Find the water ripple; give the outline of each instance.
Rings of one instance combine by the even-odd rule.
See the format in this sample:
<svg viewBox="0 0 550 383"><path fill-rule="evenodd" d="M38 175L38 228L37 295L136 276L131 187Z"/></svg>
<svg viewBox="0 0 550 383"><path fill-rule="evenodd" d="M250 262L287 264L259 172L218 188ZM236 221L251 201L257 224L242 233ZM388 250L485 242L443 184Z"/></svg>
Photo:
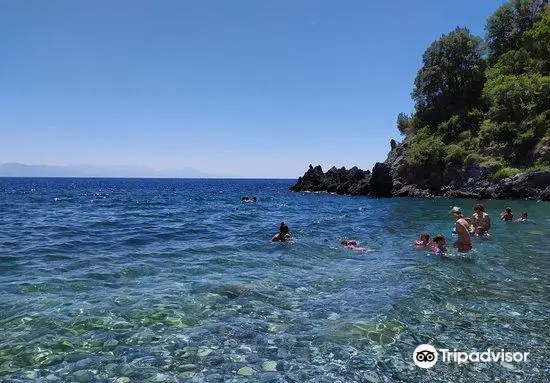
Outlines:
<svg viewBox="0 0 550 383"><path fill-rule="evenodd" d="M529 365L495 366L490 370L481 365L460 366L439 363L430 379L442 382L503 381L544 381L548 375L549 334L545 321L549 314L550 204L508 200L514 211L527 210L534 224L494 222L493 237L488 240L474 239L474 259L443 259L411 246L420 231L450 235L449 206L469 207L473 202L456 200L378 200L309 193L297 194L285 190L292 181L224 180L0 179L0 285L2 289L0 321L0 380L17 382L82 381L252 381L307 381L384 382L425 380L425 371L415 368L410 354L419 343L431 342L439 348L482 349L489 347L532 352ZM289 225L295 241L281 244L269 243L282 220ZM376 251L364 254L342 248L338 243L344 236ZM504 204L493 200L486 205L494 218ZM258 196L259 203L240 204L242 195Z"/></svg>

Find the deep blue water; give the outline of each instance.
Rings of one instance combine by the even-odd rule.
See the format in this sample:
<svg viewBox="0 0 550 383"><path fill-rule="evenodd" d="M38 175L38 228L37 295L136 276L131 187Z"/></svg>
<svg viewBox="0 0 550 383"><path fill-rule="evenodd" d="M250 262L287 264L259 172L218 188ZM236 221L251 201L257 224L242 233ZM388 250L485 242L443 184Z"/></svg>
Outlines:
<svg viewBox="0 0 550 383"><path fill-rule="evenodd" d="M529 201L489 201L486 205L494 221L491 239L474 239L474 250L470 259L444 259L411 246L421 230L450 235L449 207L458 205L468 212L475 201L436 199L379 199L289 192L290 180L4 179L0 179L0 381L13 382L89 381L106 382L246 382L419 382L546 382L550 373L550 281L550 203ZM439 363L428 371L414 366L411 353L421 342L462 351L500 349L532 353L527 363L457 364ZM529 213L532 223L498 222L498 213L508 204L518 216L523 209ZM269 240L284 220L295 238L292 243L274 244ZM376 251L364 255L338 246L342 237L352 238ZM241 204L241 196L258 196L257 204Z"/></svg>

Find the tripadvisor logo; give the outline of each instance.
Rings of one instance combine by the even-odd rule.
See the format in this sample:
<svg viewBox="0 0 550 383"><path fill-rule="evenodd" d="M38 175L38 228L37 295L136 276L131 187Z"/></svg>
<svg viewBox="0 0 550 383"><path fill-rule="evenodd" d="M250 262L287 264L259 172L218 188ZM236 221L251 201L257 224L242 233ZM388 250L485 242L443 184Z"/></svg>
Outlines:
<svg viewBox="0 0 550 383"><path fill-rule="evenodd" d="M420 344L414 351L413 356L413 360L416 365L421 368L427 369L433 367L436 363L438 359L438 354L436 349L432 345L426 344Z"/></svg>
<svg viewBox="0 0 550 383"><path fill-rule="evenodd" d="M500 362L527 362L527 358L530 352L508 352L503 349L496 351L489 348L483 352L474 351L470 352L461 352L456 350L442 349L436 350L432 345L426 344L421 344L413 351L413 361L418 367L426 369L431 368L437 363L439 355L437 351L441 352L441 360L444 362L453 362L459 364L471 362L477 363Z"/></svg>

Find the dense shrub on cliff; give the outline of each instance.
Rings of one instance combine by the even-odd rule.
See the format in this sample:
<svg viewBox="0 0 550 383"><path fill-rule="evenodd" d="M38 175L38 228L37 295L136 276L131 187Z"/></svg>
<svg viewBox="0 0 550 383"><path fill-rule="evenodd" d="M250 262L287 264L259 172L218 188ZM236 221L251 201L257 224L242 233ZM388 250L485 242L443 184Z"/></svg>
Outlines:
<svg viewBox="0 0 550 383"><path fill-rule="evenodd" d="M539 20L521 36L520 43L515 44L516 49L510 50L498 56L494 65L488 69L486 82L483 92L483 96L488 106L487 118L483 123L480 134L485 153L493 157L502 158L506 163L516 166L531 166L535 161L544 162L534 156L537 147L550 130L550 76L548 70L550 63L550 7L547 7L536 16L527 19Z"/></svg>
<svg viewBox="0 0 550 383"><path fill-rule="evenodd" d="M550 124L550 8L545 0L513 0L498 9L487 21L486 45L480 37L473 36L466 28L457 28L430 45L423 55L423 65L416 76L414 88L411 95L415 103L415 112L411 117L401 113L398 117L398 127L410 146L406 159L411 165L424 166L438 165L446 168L465 166L467 157L479 163L501 164L508 167L507 173L535 165L545 167L549 166Z"/></svg>

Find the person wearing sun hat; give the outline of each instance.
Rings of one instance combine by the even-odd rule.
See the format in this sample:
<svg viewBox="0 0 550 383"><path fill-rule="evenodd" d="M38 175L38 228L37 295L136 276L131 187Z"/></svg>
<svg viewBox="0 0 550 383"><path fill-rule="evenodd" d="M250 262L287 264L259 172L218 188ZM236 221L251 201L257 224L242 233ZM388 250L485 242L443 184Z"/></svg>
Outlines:
<svg viewBox="0 0 550 383"><path fill-rule="evenodd" d="M454 206L449 213L450 213L455 221L455 229L458 236L457 240L453 246L458 249L459 252L467 252L472 250L472 244L469 231L469 223L463 215L460 207Z"/></svg>

